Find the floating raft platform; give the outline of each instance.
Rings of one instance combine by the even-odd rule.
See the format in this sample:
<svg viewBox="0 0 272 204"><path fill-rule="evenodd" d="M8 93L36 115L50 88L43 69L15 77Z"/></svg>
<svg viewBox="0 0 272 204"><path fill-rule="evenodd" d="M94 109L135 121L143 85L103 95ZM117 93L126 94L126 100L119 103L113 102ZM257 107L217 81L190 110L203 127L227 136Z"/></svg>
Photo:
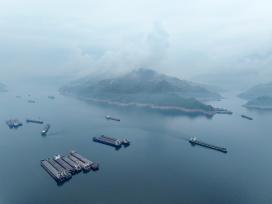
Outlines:
<svg viewBox="0 0 272 204"><path fill-rule="evenodd" d="M225 153L227 153L227 149L223 147L219 147L214 145L208 144L198 140L195 138L191 138L190 140L189 138L189 143L192 145L197 145L208 148L218 151Z"/></svg>
<svg viewBox="0 0 272 204"><path fill-rule="evenodd" d="M93 141L96 142L108 145L113 146L117 148L121 148L123 144L125 146L131 145L130 144L130 142L126 139L122 140L122 141L118 139L110 137L103 135L102 135L98 137L93 137Z"/></svg>
<svg viewBox="0 0 272 204"><path fill-rule="evenodd" d="M241 117L249 120L253 120L253 118L245 115L241 115Z"/></svg>
<svg viewBox="0 0 272 204"><path fill-rule="evenodd" d="M120 122L121 120L117 118L112 117L108 115L104 117L108 120L111 120Z"/></svg>
<svg viewBox="0 0 272 204"><path fill-rule="evenodd" d="M26 119L27 124L28 123L32 123L43 124L44 122L40 120Z"/></svg>

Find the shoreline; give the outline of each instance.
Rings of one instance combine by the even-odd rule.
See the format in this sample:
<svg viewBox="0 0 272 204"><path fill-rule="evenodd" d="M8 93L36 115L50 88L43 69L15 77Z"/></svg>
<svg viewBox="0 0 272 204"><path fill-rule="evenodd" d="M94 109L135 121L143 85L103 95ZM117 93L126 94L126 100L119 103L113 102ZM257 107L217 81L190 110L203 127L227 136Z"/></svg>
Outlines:
<svg viewBox="0 0 272 204"><path fill-rule="evenodd" d="M251 105L245 105L247 104L243 105L243 107L251 109L266 110L272 110L272 106L264 107L265 106Z"/></svg>
<svg viewBox="0 0 272 204"><path fill-rule="evenodd" d="M86 101L99 103L117 106L122 107L130 107L143 108L147 108L152 110L167 111L178 111L182 113L193 114L197 114L204 115L210 117L211 117L218 113L217 112L216 109L212 111L207 111L199 109L193 109L175 106L164 106L152 104L139 103L133 102L126 102L128 103L121 102L95 98L79 96L78 95L70 94L66 92L60 91L61 94L65 96L71 96L76 98L80 100Z"/></svg>

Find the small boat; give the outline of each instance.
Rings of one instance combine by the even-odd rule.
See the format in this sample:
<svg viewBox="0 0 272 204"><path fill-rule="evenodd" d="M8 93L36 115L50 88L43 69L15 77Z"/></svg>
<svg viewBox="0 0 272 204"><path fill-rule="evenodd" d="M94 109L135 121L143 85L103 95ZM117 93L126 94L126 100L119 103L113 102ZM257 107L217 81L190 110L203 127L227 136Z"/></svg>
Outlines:
<svg viewBox="0 0 272 204"><path fill-rule="evenodd" d="M45 128L42 130L41 135L45 136L49 130L50 128L50 124L46 124Z"/></svg>
<svg viewBox="0 0 272 204"><path fill-rule="evenodd" d="M253 120L253 118L245 115L241 115L241 117L249 120Z"/></svg>
<svg viewBox="0 0 272 204"><path fill-rule="evenodd" d="M108 120L120 121L118 122L122 121L121 120L117 118L111 117L110 115L106 115L105 118Z"/></svg>

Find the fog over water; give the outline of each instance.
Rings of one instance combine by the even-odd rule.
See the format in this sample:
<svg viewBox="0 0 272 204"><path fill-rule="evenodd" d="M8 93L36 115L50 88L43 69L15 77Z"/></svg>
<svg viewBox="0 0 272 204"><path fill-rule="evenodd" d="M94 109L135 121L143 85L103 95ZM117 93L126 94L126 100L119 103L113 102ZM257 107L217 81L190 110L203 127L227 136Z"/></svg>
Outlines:
<svg viewBox="0 0 272 204"><path fill-rule="evenodd" d="M272 77L272 52L271 1L265 0L256 1L236 0L224 0L216 2L212 0L174 1L146 1L142 0L134 1L117 0L113 2L108 0L94 1L67 1L61 0L56 2L51 0L40 2L29 0L22 1L16 0L2 1L0 3L0 76L0 80L7 83L24 82L30 79L40 81L49 78L67 81L96 72L110 75L141 67L146 67L183 78L208 83L217 84L230 88L240 87L245 88L258 83L270 81Z"/></svg>
<svg viewBox="0 0 272 204"><path fill-rule="evenodd" d="M102 204L181 204L272 204L271 176L272 168L271 156L272 108L272 0L253 1L249 0L170 0L166 1L156 0L95 0L44 0L0 0L0 163L0 204L81 204L85 203ZM59 155L68 155L71 150L75 150L92 161L99 163L99 170L75 174L72 178L59 186L41 166L44 160ZM120 149L97 143L95 138L103 135L132 143ZM99 79L113 77L138 68L125 76L112 79ZM157 72L180 78L184 80L157 74ZM264 84L242 92L253 86L260 83ZM55 166L51 171L58 169L58 173L64 172Z"/></svg>

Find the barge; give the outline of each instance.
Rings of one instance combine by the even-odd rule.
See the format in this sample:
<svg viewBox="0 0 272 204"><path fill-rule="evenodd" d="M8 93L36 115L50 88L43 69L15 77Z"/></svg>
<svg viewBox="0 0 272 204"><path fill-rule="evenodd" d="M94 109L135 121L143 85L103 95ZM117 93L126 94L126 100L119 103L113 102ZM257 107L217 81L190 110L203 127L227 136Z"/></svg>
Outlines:
<svg viewBox="0 0 272 204"><path fill-rule="evenodd" d="M45 160L41 160L41 165L51 176L53 178L57 181L58 184L61 184L68 180L72 178L73 175L79 172L83 169L85 173L86 172L91 170L91 169L95 171L99 169L99 167L98 163L93 162L84 157L78 153L74 151L71 151L68 155L68 156L57 155L52 158L49 158Z"/></svg>
<svg viewBox="0 0 272 204"><path fill-rule="evenodd" d="M99 168L99 167L98 163L94 162L91 161L81 155L75 151L71 151L70 154L71 155L73 156L82 162L87 166L88 169L90 165L90 168L93 170L98 170Z"/></svg>
<svg viewBox="0 0 272 204"><path fill-rule="evenodd" d="M61 172L60 172L56 169L46 160L41 160L41 165L48 173L57 183L61 183L65 181L65 179Z"/></svg>
<svg viewBox="0 0 272 204"><path fill-rule="evenodd" d="M120 122L121 120L117 118L111 117L110 115L106 115L105 117L107 120L111 120Z"/></svg>
<svg viewBox="0 0 272 204"><path fill-rule="evenodd" d="M73 161L69 158L67 156L63 156L60 158L74 168L76 172L80 172L82 170L81 166L77 163Z"/></svg>
<svg viewBox="0 0 272 204"><path fill-rule="evenodd" d="M27 124L28 123L32 123L43 124L44 122L40 120L26 119Z"/></svg>
<svg viewBox="0 0 272 204"><path fill-rule="evenodd" d="M86 164L74 156L73 155L69 155L68 158L71 159L71 160L79 165L80 165L84 172L87 172L91 170L91 168L90 164Z"/></svg>
<svg viewBox="0 0 272 204"><path fill-rule="evenodd" d="M125 146L131 145L130 144L130 142L126 139L122 140L122 141L118 139L110 137L103 135L102 135L98 137L93 137L93 141L96 142L108 145L113 146L116 148L121 148L123 144Z"/></svg>
<svg viewBox="0 0 272 204"><path fill-rule="evenodd" d="M249 120L253 120L253 118L245 115L241 115L241 117Z"/></svg>
<svg viewBox="0 0 272 204"><path fill-rule="evenodd" d="M46 124L45 128L42 130L41 135L44 136L46 135L50 128L50 124Z"/></svg>
<svg viewBox="0 0 272 204"><path fill-rule="evenodd" d="M208 144L201 141L197 140L198 139L194 137L189 139L189 143L192 145L197 145L208 148L219 151L225 153L227 153L227 149L223 147L219 147L214 145Z"/></svg>
<svg viewBox="0 0 272 204"><path fill-rule="evenodd" d="M67 170L54 160L50 158L47 160L57 171L61 172L61 173L66 180L70 179L72 177L71 173L67 171Z"/></svg>
<svg viewBox="0 0 272 204"><path fill-rule="evenodd" d="M76 169L72 166L68 164L68 163L63 160L61 155L56 155L54 158L55 161L60 165L67 171L71 174L72 174L72 175L76 173Z"/></svg>

